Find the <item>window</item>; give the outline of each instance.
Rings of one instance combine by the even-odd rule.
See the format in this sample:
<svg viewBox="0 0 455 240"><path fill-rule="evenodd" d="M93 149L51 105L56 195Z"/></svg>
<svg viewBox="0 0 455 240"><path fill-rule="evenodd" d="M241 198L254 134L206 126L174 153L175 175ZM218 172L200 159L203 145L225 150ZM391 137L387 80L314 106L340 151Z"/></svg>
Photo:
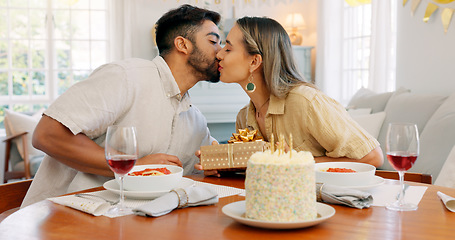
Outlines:
<svg viewBox="0 0 455 240"><path fill-rule="evenodd" d="M70 87L74 83L84 79L96 68L109 60L108 51L110 42L108 37L109 21L108 0L0 0L0 128L3 128L4 108L8 108L19 112L33 112L48 105Z"/></svg>

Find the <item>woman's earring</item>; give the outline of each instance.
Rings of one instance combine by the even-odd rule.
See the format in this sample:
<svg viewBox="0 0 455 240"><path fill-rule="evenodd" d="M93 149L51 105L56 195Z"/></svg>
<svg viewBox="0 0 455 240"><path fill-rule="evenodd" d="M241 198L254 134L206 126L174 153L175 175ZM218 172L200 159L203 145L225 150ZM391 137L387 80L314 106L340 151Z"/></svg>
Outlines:
<svg viewBox="0 0 455 240"><path fill-rule="evenodd" d="M251 93L255 91L256 87L256 85L252 82L253 78L253 74L251 73L248 79L249 81L250 82L246 85L245 90L249 93Z"/></svg>

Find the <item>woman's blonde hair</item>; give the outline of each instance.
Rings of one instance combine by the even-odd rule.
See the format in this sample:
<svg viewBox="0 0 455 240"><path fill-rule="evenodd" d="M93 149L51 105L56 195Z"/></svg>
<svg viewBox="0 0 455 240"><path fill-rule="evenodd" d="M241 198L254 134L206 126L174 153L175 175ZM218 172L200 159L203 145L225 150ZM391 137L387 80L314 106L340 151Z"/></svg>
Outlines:
<svg viewBox="0 0 455 240"><path fill-rule="evenodd" d="M263 70L266 86L272 94L279 98L283 98L296 86L304 84L313 87L313 84L306 82L302 76L298 73L293 55L292 46L288 35L284 28L275 20L265 17L244 17L237 20L236 22L244 37L244 43L248 53L252 55L257 54L261 54L263 61Z"/></svg>

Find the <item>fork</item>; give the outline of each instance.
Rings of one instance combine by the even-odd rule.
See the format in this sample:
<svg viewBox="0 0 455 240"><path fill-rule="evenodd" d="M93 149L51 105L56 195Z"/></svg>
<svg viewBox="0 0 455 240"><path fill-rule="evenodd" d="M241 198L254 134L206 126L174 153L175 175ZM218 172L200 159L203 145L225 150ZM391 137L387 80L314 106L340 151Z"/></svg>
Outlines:
<svg viewBox="0 0 455 240"><path fill-rule="evenodd" d="M404 198L405 193L406 189L411 185L408 184L404 184L403 197ZM400 197L402 191L401 190L400 188L400 192L397 194L396 199L398 200Z"/></svg>
<svg viewBox="0 0 455 240"><path fill-rule="evenodd" d="M79 194L75 194L74 196L82 198L90 199L92 197L100 199L110 204L111 205L115 205L120 202L118 201L120 200L114 201L106 199L103 197L96 195L85 193L77 193Z"/></svg>

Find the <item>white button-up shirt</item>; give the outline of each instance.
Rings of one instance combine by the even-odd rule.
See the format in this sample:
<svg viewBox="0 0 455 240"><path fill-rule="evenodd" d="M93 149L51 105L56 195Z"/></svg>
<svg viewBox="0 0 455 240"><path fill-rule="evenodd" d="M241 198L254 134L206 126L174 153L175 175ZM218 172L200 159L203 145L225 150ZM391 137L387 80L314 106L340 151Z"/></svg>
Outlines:
<svg viewBox="0 0 455 240"><path fill-rule="evenodd" d="M99 145L104 147L105 135L108 126L115 124L136 126L137 130L139 157L155 153L164 153L177 156L183 164L185 175L195 173L194 164L200 160L194 154L203 145L209 145L214 140L210 135L205 118L197 108L193 106L187 93L182 96L173 76L168 66L162 57L158 56L152 61L140 59L129 59L104 65L95 70L87 79L74 85L63 94L46 110L44 114L62 123L74 134L83 133L93 140ZM101 185L111 178L80 172L61 163L47 155L41 164L22 206L50 197Z"/></svg>

